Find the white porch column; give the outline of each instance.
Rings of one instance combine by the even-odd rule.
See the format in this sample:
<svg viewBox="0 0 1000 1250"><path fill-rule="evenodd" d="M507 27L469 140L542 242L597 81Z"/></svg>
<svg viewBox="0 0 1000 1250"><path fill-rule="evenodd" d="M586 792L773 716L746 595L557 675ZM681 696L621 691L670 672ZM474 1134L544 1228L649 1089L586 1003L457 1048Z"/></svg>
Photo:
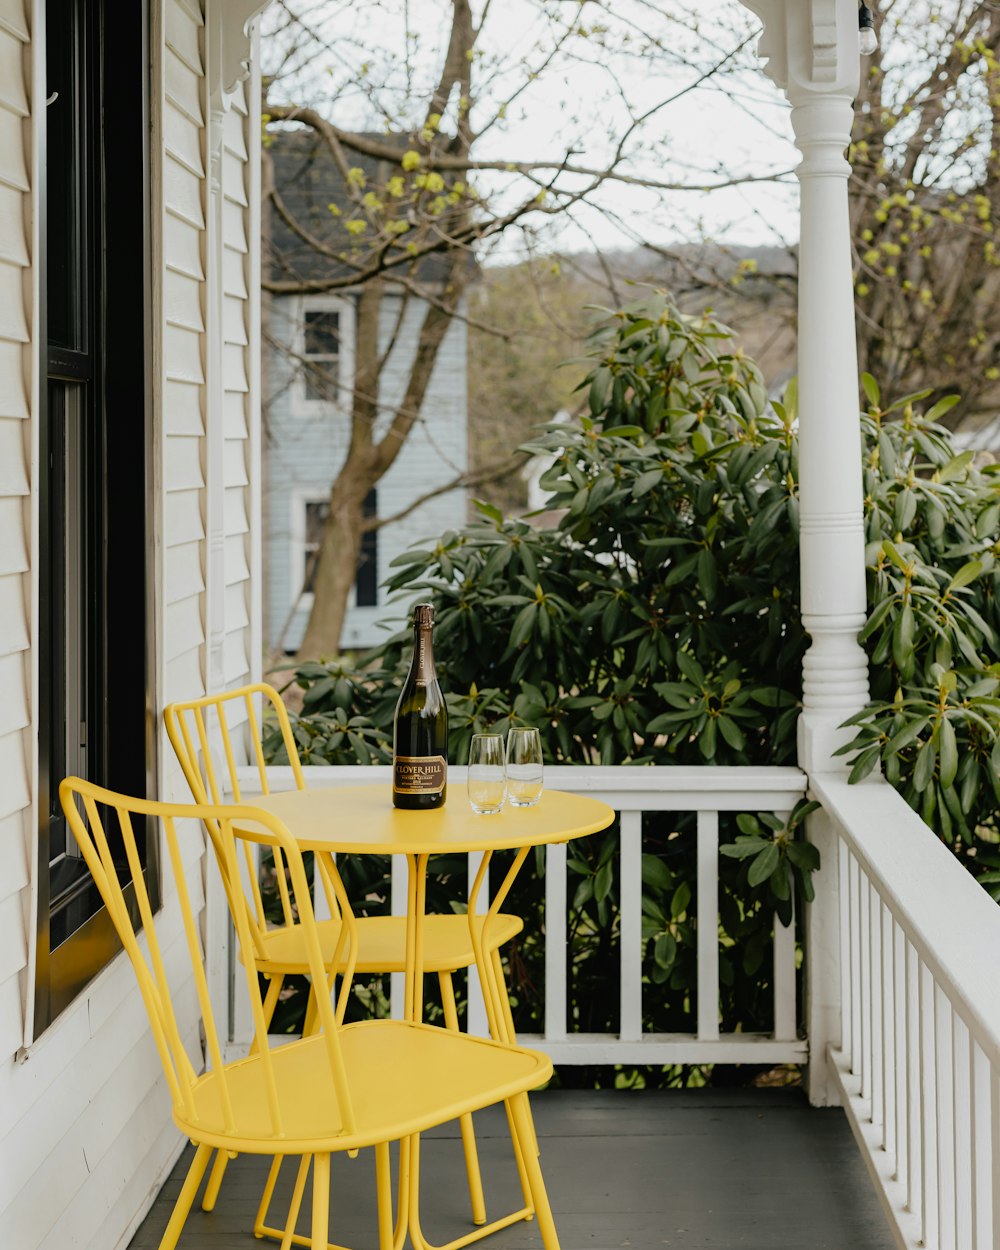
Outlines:
<svg viewBox="0 0 1000 1250"><path fill-rule="evenodd" d="M204 359L206 395L206 425L203 460L206 489L205 629L206 643L205 679L208 692L226 688L225 660L226 588L224 315L225 295L225 196L224 192L225 120L238 85L249 79L254 88L249 107L256 109L259 91L259 42L252 25L269 0L207 0L206 11L205 52L207 84L207 190L205 208L205 314ZM227 902L218 871L206 874L205 941L209 990L217 1020L227 1020L226 1058L244 1056L253 1034L248 1000L238 989L234 936ZM257 480L251 480L255 508L259 508L259 412L251 436L251 475L257 467ZM259 224L259 189L251 193L251 222ZM258 253L259 230L250 239L251 254ZM259 258L251 271L259 280ZM257 307L258 292L253 292L251 308ZM250 333L259 337L259 326L250 326ZM259 363L259 345L250 358ZM250 165L259 177L260 164Z"/></svg>
<svg viewBox="0 0 1000 1250"><path fill-rule="evenodd" d="M831 753L847 739L839 724L864 704L868 696L867 661L857 637L866 615L857 357L847 190L850 167L845 158L859 81L858 8L856 0L743 0L766 24L760 47L767 74L783 88L791 104L795 142L803 155L797 173L801 184L798 335L801 616L812 641L804 661L804 706L799 728L799 764L807 771L843 770L845 763Z"/></svg>
<svg viewBox="0 0 1000 1250"><path fill-rule="evenodd" d="M766 72L784 90L792 106L792 125L802 158L797 173L801 184L798 334L801 619L812 640L804 659L804 700L798 735L799 763L809 773L845 769L845 762L832 754L849 736L839 725L866 702L868 695L867 659L856 638L866 618L866 605L857 357L847 185L851 170L846 158L860 73L857 0L743 0L766 24L759 54L767 59ZM822 868L816 875L816 899L806 914L807 970L806 1014L811 1056L808 1075L809 1100L818 1105L838 1101L826 1065L828 1046L839 1043L840 1013L838 847L830 823L820 811L809 822L809 836L821 852Z"/></svg>

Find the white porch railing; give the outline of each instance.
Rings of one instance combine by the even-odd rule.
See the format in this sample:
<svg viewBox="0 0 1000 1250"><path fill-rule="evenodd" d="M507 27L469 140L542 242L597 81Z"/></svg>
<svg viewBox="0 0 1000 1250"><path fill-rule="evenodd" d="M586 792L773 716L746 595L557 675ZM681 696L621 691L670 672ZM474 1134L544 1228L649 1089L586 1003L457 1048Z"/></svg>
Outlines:
<svg viewBox="0 0 1000 1250"><path fill-rule="evenodd" d="M813 776L810 786L839 838L841 1041L828 1056L853 1128L901 1247L937 1250L996 1250L1000 1245L1000 909L892 788L880 781L851 786L837 776Z"/></svg>
<svg viewBox="0 0 1000 1250"><path fill-rule="evenodd" d="M807 1043L797 1035L795 932L776 920L774 934L774 1030L772 1034L719 1033L719 813L724 812L789 812L806 789L805 775L793 768L549 766L545 772L548 787L598 796L620 813L619 884L620 926L620 1026L618 1034L575 1034L567 1029L567 921L568 907L566 845L546 847L544 1034L523 1036L524 1041L548 1052L555 1062L565 1064L803 1063L807 1057ZM657 1034L642 1030L641 820L645 811L697 812L697 1029L691 1033ZM389 767L334 767L309 767L306 778L310 787L383 782L389 795ZM406 895L405 863L393 857L392 912L404 912ZM470 996L470 1030L486 1033L485 1016L478 993ZM272 789L295 785L289 769L271 769ZM241 774L243 797L248 800L258 787L255 768ZM392 1001L397 1012L402 1001L401 978L393 978ZM451 767L450 780L465 781L465 768ZM469 885L478 867L478 856L470 856Z"/></svg>

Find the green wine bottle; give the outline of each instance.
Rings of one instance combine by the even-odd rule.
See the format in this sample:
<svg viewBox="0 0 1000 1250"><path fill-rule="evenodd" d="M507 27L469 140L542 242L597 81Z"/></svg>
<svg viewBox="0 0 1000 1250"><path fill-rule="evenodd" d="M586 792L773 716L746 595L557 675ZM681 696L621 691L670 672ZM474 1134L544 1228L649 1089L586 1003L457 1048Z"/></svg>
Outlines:
<svg viewBox="0 0 1000 1250"><path fill-rule="evenodd" d="M433 653L432 632L434 617L433 604L417 604L413 614L414 646L410 667L396 706L393 731L393 805L398 808L423 810L441 808L446 801L448 726L447 710L437 677Z"/></svg>

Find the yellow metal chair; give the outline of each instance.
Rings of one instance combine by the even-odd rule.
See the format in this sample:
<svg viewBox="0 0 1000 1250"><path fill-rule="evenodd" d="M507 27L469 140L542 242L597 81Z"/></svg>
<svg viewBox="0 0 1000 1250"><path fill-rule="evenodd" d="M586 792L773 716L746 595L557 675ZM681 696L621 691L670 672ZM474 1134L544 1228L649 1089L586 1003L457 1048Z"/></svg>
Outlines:
<svg viewBox="0 0 1000 1250"><path fill-rule="evenodd" d="M135 972L173 1102L174 1121L198 1148L159 1248L174 1250L213 1151L300 1157L299 1175L285 1247L295 1243L328 1250L330 1155L375 1147L379 1250L394 1250L389 1144L397 1140L415 1183L418 1151L412 1135L504 1100L510 1105L519 1137L527 1141L530 1131L526 1092L550 1078L552 1064L544 1054L434 1026L384 1020L342 1025L350 980L345 978L335 1008L329 994L316 995L317 1032L271 1051L268 1044L266 1010L255 965L259 956L253 919L241 890L228 891L255 1027L255 1048L247 1059L225 1063L210 1000L197 915L191 899L177 821L200 820L214 830L213 842L229 882L238 880L237 844L267 846L286 865L289 900L296 910L306 968L316 984L326 981L327 967L303 862L294 838L278 819L249 806L167 804L127 797L69 777L59 787L63 809ZM142 872L134 827L153 817L163 823L165 905L157 921L183 929L187 960L163 955ZM529 1150L524 1163L545 1250L559 1250L538 1160ZM310 1159L314 1166L311 1236L308 1240L292 1233ZM357 928L335 868L329 879L341 909L347 965L358 943ZM417 1225L417 1184L400 1185ZM110 849L124 846L124 864Z"/></svg>
<svg viewBox="0 0 1000 1250"><path fill-rule="evenodd" d="M164 711L165 728L196 802L219 804L225 797L220 781L220 771L237 803L242 800L237 768L243 749L249 749L263 794L271 793L255 699L261 697L265 715L273 716L280 730L297 789L307 788L287 709L277 690L262 682L187 702L170 704ZM281 863L275 865L284 923L268 929L256 872L248 872L260 938L255 954L257 970L269 980L264 1004L265 1020L270 1023L285 977L310 973L303 934L291 907ZM452 974L475 964L475 954L466 915L430 915L424 925L424 970L437 975L446 1026L456 1032L459 1028ZM405 970L406 917L362 917L357 919L356 971L363 974L401 973ZM320 944L329 975L343 973L343 957L337 953L343 934L337 902L328 875L318 859L316 881L324 890L332 920L317 922ZM486 1224L485 1202L471 1115L463 1115L460 1124L474 1224ZM504 1001L499 1006L514 1033L498 949L524 927L517 915L499 913L489 931L489 954ZM211 1211L224 1175L228 1155L219 1152L201 1205ZM525 1206L530 1210L530 1192L520 1150L515 1140L515 1154ZM304 1032L310 1032L316 1021L317 995L311 991ZM224 772L214 764L212 745L224 760Z"/></svg>

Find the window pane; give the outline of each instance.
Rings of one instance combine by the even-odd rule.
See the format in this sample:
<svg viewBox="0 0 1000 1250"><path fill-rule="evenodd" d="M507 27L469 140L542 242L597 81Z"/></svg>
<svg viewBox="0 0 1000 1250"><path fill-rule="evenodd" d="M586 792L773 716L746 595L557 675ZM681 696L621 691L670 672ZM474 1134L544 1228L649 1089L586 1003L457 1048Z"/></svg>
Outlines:
<svg viewBox="0 0 1000 1250"><path fill-rule="evenodd" d="M356 607L378 606L377 530L370 530L363 533L356 574L355 593ZM363 503L363 517L368 518L377 516L377 491L373 489L367 494Z"/></svg>
<svg viewBox="0 0 1000 1250"><path fill-rule="evenodd" d="M309 594L313 593L315 580L315 556L320 544L324 524L329 513L329 500L307 502L305 506L305 536L304 549L305 563L303 583L303 592Z"/></svg>
<svg viewBox="0 0 1000 1250"><path fill-rule="evenodd" d="M51 2L48 7L49 36L46 42L46 92L50 98L46 110L47 310L49 343L62 347L85 351L82 301L87 254L83 244L87 224L85 213L85 150L88 140L83 93L88 84L82 81L85 67L81 64L84 34L76 5L65 6Z"/></svg>
<svg viewBox="0 0 1000 1250"><path fill-rule="evenodd" d="M328 311L306 311L305 316L305 355L310 356L338 356L340 348L340 313Z"/></svg>
<svg viewBox="0 0 1000 1250"><path fill-rule="evenodd" d="M323 527L329 512L329 500L306 502L306 524L305 539L307 547L314 548L321 540Z"/></svg>

